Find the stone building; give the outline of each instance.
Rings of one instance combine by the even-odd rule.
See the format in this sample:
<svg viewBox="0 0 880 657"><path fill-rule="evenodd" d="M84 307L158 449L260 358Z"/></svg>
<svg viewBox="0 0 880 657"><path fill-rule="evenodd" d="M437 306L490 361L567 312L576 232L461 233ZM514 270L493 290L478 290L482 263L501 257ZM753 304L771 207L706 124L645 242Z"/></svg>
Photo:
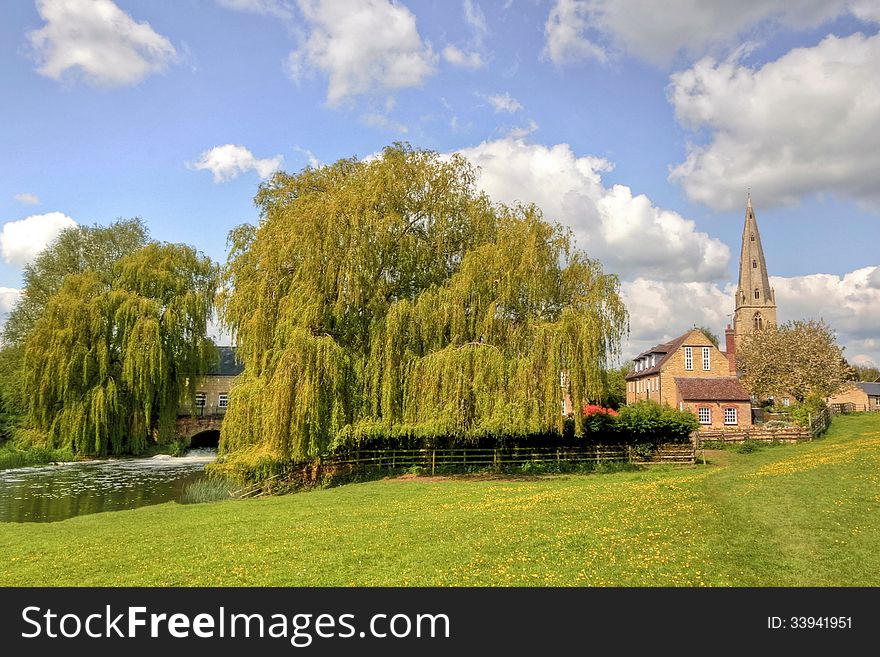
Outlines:
<svg viewBox="0 0 880 657"><path fill-rule="evenodd" d="M235 361L235 347L225 346L218 347L219 360L197 384L194 407L187 399L181 406L180 414L185 415L207 417L216 417L223 416L228 408L229 394L233 381L243 370L243 365Z"/></svg>
<svg viewBox="0 0 880 657"><path fill-rule="evenodd" d="M726 355L717 348L701 330L695 328L669 342L656 345L633 359L633 368L626 377L627 404L647 399L678 408L693 410L702 427L716 429L722 427L739 428L751 426L751 411L750 398L730 368Z"/></svg>
<svg viewBox="0 0 880 657"><path fill-rule="evenodd" d="M850 388L827 399L827 403L832 406L843 406L841 410L852 411L880 411L880 382L857 382Z"/></svg>

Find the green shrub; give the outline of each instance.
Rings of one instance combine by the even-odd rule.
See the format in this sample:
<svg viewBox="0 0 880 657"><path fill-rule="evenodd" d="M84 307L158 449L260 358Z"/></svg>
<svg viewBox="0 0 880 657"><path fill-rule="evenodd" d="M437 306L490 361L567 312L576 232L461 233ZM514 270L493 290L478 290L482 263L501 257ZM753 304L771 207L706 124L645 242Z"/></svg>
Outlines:
<svg viewBox="0 0 880 657"><path fill-rule="evenodd" d="M810 418L814 419L828 408L823 398L817 395L811 395L801 402L789 407L789 411L792 419L795 424L805 427L809 425Z"/></svg>
<svg viewBox="0 0 880 657"><path fill-rule="evenodd" d="M696 417L691 411L680 411L667 405L662 405L650 400L644 400L635 404L622 407L616 421L616 432L622 441L630 444L649 443L654 446L665 443L685 443L690 441L690 435L700 427Z"/></svg>
<svg viewBox="0 0 880 657"><path fill-rule="evenodd" d="M738 446L736 451L741 454L752 453L759 451L763 446L760 442L749 439L745 440Z"/></svg>

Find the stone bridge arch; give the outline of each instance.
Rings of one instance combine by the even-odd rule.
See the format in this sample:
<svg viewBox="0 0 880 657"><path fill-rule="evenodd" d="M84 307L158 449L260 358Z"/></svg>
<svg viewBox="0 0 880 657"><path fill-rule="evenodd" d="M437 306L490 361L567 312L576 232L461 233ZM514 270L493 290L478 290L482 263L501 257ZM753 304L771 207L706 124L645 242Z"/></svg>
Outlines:
<svg viewBox="0 0 880 657"><path fill-rule="evenodd" d="M216 417L183 416L178 418L176 425L176 439L189 447L217 447L223 418Z"/></svg>

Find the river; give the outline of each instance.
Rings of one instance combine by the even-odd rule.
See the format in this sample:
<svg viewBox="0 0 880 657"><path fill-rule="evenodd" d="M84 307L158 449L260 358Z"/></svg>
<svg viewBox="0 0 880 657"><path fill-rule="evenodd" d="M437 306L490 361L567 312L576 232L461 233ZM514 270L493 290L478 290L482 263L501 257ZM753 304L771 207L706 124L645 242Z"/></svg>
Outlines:
<svg viewBox="0 0 880 657"><path fill-rule="evenodd" d="M180 458L161 455L150 458L123 458L66 463L46 466L22 468L0 471L0 522L49 522L97 512L128 509L180 499L184 489L188 484L204 477L204 467L216 458L216 449L195 449Z"/></svg>

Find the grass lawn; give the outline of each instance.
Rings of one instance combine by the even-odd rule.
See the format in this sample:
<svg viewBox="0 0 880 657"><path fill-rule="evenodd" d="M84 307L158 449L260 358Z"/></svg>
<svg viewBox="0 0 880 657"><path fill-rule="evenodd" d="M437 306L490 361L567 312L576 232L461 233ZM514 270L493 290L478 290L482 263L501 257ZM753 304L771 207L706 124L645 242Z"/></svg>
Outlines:
<svg viewBox="0 0 880 657"><path fill-rule="evenodd" d="M743 455L731 450L706 454L710 465L684 469L668 468L611 474L508 479L385 480L275 498L192 505L170 504L85 516L50 524L0 524L0 585L457 585L842 586L857 585L880 586L880 414L836 417L826 437L811 443L774 447Z"/></svg>

